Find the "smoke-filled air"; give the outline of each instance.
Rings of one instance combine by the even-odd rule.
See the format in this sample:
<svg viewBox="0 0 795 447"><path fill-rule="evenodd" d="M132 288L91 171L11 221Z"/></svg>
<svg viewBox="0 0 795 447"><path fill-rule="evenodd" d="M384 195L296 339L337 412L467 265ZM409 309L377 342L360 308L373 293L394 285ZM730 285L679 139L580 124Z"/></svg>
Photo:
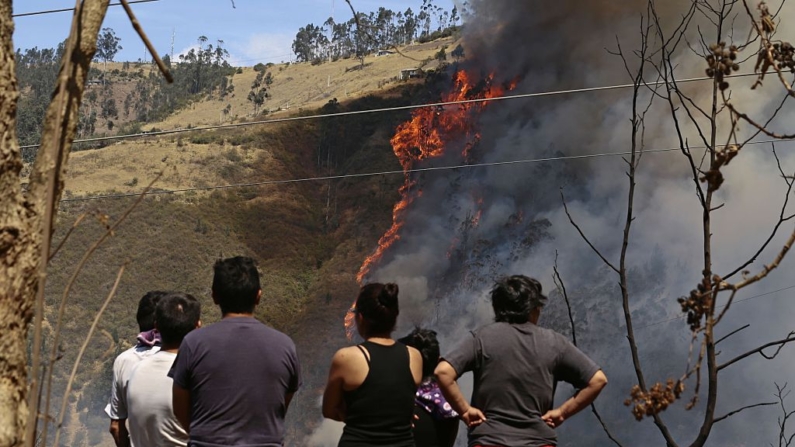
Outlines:
<svg viewBox="0 0 795 447"><path fill-rule="evenodd" d="M464 30L465 61L448 68L449 88L442 102L544 92L561 93L416 110L411 120L399 126L390 143L406 172L392 226L360 269L358 281L398 282L402 297L399 333L418 325L439 330L444 354L468 331L493 320L488 294L495 278L515 273L537 277L551 297L540 324L571 335L570 321L562 291L552 280L555 261L570 301L579 346L602 366L612 382L596 405L608 429L626 445L664 445L650 418L637 423L625 401L637 380L630 355L618 276L595 253L570 221L562 202L583 233L610 262L618 263L627 210L629 152L632 146L633 80L640 63L641 35L649 26L649 60L659 60L660 31L674 36L691 3L684 1L657 2L658 23L650 22L647 2L474 0L469 2ZM686 371L691 334L678 300L701 282L704 255L701 210L691 168L684 154L664 88L651 84L639 89L637 105L646 116L636 138L642 155L637 169L632 226L627 253L630 306L641 361L649 384L679 378ZM769 144L747 145L734 163L723 170L725 181L715 197L712 259L715 273L730 271L754 255L777 222L787 188ZM792 263L784 263L763 282L742 290L716 333L718 338L748 323L751 327L720 344L718 359L727 359L765 342L785 338L792 328ZM776 386L793 378L793 357L786 348L771 361L758 355L723 372L716 416L754 403L772 401ZM732 446L777 444L779 408L770 406L746 410L731 423L717 422L708 445ZM699 28L707 46L714 40L715 28L705 15L695 13L670 60L676 79L703 77L708 64L691 49L700 45ZM675 437L687 443L703 421L706 386L693 409L685 410L696 382L691 375L683 398L660 414ZM771 112L780 100L772 77L767 78L770 88L750 89L756 77L732 79L733 101L754 114ZM560 430L560 445L613 445L590 410ZM694 103L708 109L712 96L712 81L680 85ZM677 123L697 162L704 153L702 139L690 120ZM773 259L790 231L783 230L748 268L752 273ZM744 8L737 3L732 35L744 39L751 30ZM795 166L789 142L775 146L785 173ZM643 78L648 84L659 80L661 65L646 64ZM787 107L770 126L789 122ZM457 170L411 170L466 164ZM717 132L722 139L731 125L726 118ZM570 396L571 388L557 389L558 400ZM779 16L786 21L793 9L785 5ZM754 54L739 73L751 73ZM584 88L617 85L626 87L577 91ZM741 129L740 134L750 136L751 129Z"/></svg>

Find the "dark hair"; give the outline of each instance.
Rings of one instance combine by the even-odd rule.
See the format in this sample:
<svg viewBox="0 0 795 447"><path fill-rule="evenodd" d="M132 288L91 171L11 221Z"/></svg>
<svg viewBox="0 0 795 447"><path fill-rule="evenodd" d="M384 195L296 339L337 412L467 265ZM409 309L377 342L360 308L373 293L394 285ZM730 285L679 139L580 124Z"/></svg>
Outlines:
<svg viewBox="0 0 795 447"><path fill-rule="evenodd" d="M140 330L142 332L148 331L154 329L155 315L156 306L159 300L169 292L164 291L149 291L140 299L136 315L136 319Z"/></svg>
<svg viewBox="0 0 795 447"><path fill-rule="evenodd" d="M172 292L162 297L157 304L155 316L156 324L163 343L174 344L178 344L191 330L195 329L200 318L201 308L199 301L196 298L189 294L178 292Z"/></svg>
<svg viewBox="0 0 795 447"><path fill-rule="evenodd" d="M495 321L519 324L527 322L531 311L537 308L543 307L548 298L542 294L542 285L536 280L523 275L514 275L498 280L491 292L492 304L495 314Z"/></svg>
<svg viewBox="0 0 795 447"><path fill-rule="evenodd" d="M373 283L362 286L356 302L356 313L361 314L367 325L368 332L372 334L386 334L390 333L394 330L399 312L398 297L398 285L391 283L386 284L376 283Z"/></svg>
<svg viewBox="0 0 795 447"><path fill-rule="evenodd" d="M251 258L240 256L216 261L214 265L214 276L212 286L215 298L221 309L222 314L233 313L252 313L256 304L258 294L261 289L259 275L255 261Z"/></svg>
<svg viewBox="0 0 795 447"><path fill-rule="evenodd" d="M419 351L422 357L423 371L423 377L426 378L433 376L434 371L439 361L440 355L440 350L439 343L437 339L437 333L433 330L416 327L413 331L398 341Z"/></svg>

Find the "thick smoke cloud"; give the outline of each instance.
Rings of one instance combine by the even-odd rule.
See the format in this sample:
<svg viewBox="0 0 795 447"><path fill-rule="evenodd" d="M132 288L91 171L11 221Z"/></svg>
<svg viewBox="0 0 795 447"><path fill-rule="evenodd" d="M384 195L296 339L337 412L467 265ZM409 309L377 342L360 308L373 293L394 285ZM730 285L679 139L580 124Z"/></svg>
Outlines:
<svg viewBox="0 0 795 447"><path fill-rule="evenodd" d="M623 402L635 380L627 347L617 279L588 248L569 223L560 201L561 188L579 225L610 259L616 260L626 211L626 163L619 157L601 157L584 160L511 165L422 175L416 178L423 192L409 210L400 239L368 279L400 283L402 304L401 333L418 324L433 327L442 334L443 349L449 349L464 332L492 320L487 294L494 277L521 272L539 278L547 291L553 290L552 267L556 255L573 304L580 346L603 366L612 382L597 404L610 427L628 445L663 444L651 422L636 423ZM629 83L621 59L606 52L619 40L626 55L639 46L640 15L646 12L646 1L556 1L474 0L465 30L466 70L481 77L493 71L501 82L520 77L516 92L522 93ZM675 302L698 282L702 266L701 216L687 165L680 153L645 153L639 173L630 255L632 310L648 383L680 376L685 369L689 334ZM631 92L627 89L498 102L488 105L478 121L483 136L475 151L476 161L487 162L628 151L630 147ZM749 147L725 172L727 180L716 201L727 205L714 215L715 272L729 271L754 253L775 223L786 190L768 147ZM719 332L719 336L749 322L751 328L721 344L722 361L766 341L782 338L790 331L794 307L786 291L739 303ZM792 356L785 351L776 361L754 359L722 373L718 414L771 398L775 382L784 383L793 377ZM775 409L762 408L717 426L710 445L759 445L776 439ZM677 141L667 104L658 100L648 113L645 148L676 148ZM560 429L561 442L576 445L611 445L592 416L586 411ZM701 405L688 413L680 402L663 415L677 438L689 443L703 416ZM748 79L733 81L735 102L755 113L770 110L775 88L751 92ZM742 299L793 285L791 258L765 282L744 292ZM554 292L541 324L569 334L568 318L560 295ZM685 49L675 59L679 78L702 75L705 63ZM657 4L665 28L670 31L690 2L672 1ZM792 228L789 223L752 268L770 260ZM711 94L708 82L689 85L685 90L703 103ZM462 162L459 148L452 144L445 156L428 164L442 165ZM788 144L779 147L785 169L795 169ZM699 145L694 128L685 128L685 137ZM735 36L747 36L747 30L739 19ZM559 401L571 390L561 389Z"/></svg>

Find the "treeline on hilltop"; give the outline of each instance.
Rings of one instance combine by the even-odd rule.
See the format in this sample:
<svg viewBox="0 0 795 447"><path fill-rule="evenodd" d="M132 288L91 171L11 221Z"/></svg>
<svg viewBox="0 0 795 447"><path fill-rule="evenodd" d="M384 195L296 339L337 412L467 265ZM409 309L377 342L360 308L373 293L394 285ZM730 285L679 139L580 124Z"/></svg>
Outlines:
<svg viewBox="0 0 795 447"><path fill-rule="evenodd" d="M168 84L151 64L142 62L124 62L121 69L107 70L107 62L112 62L117 51L121 49L120 40L110 28L104 28L100 36L96 58L106 63L90 69L89 85L81 105L77 133L78 138L108 135L114 133L139 133L142 124L161 120L192 101L209 96L223 100L235 90L230 78L237 70L228 63L229 54L221 40L212 45L205 36L198 37L199 46L180 56L178 63L172 63L168 55L164 56L164 61L174 75L174 83ZM17 127L20 144L24 146L38 144L41 135L44 117L56 82L64 46L62 42L56 48L17 50L15 54L17 77L21 94L18 106ZM31 161L36 151L28 150L22 152L26 161Z"/></svg>
<svg viewBox="0 0 795 447"><path fill-rule="evenodd" d="M169 85L150 61L125 62L120 66L108 67L121 47L121 40L111 28L104 28L99 35L95 59L103 63L90 68L88 86L79 111L77 139L141 132L142 125L160 121L194 101L205 99L226 100L235 93L234 75L243 71L228 64L229 54L221 40L211 43L206 36L199 36L198 45L172 62L167 54L162 59L173 74L174 82ZM363 61L365 56L376 51L415 42L425 42L450 35L457 30L461 18L457 7L447 10L434 4L432 0L424 0L417 14L410 8L403 12L396 12L382 7L370 13L357 12L348 22L336 23L331 18L320 26L310 24L299 29L292 47L298 61L320 62L355 57ZM45 113L53 93L65 45L62 41L56 48L16 50L15 57L20 96L17 112L17 131L21 146L32 146L40 142ZM262 112L274 79L269 70L272 64L257 64L254 68L258 73L254 82L243 91L256 116ZM23 149L23 160L30 162L35 156L35 148ZM75 151L107 143L96 142L76 146ZM228 118L231 112L231 104L220 109L224 117ZM458 58L464 55L460 47L452 55ZM437 57L445 58L444 48Z"/></svg>
<svg viewBox="0 0 795 447"><path fill-rule="evenodd" d="M322 63L327 60L337 60L341 58L363 57L379 50L405 45L415 41L424 42L451 35L457 28L461 17L455 5L450 11L433 4L433 0L425 0L417 14L410 7L404 12L396 12L382 7L369 13L357 12L356 16L345 22L336 23L331 17L321 25L309 24L299 29L291 47L298 62Z"/></svg>
<svg viewBox="0 0 795 447"><path fill-rule="evenodd" d="M183 55L179 55L179 63L172 64L168 56L164 56L164 61L174 77L174 83L168 84L157 70L150 70L147 76L136 80L135 89L125 97L123 108L125 113L134 113L134 122L143 123L162 120L174 111L187 105L189 101L209 95L223 100L235 90L229 78L237 71L228 63L229 53L223 46L224 42L219 39L215 45L208 43L208 38L201 35L198 39L199 49L192 49Z"/></svg>

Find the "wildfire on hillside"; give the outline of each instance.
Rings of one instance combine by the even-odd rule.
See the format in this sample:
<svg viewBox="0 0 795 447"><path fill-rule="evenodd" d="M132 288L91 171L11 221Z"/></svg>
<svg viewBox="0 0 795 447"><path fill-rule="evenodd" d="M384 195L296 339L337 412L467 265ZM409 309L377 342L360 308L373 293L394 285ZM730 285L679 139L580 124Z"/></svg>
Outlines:
<svg viewBox="0 0 795 447"><path fill-rule="evenodd" d="M480 134L476 124L478 115L489 104L485 102L471 102L445 106L421 108L414 111L410 120L398 126L395 134L390 141L394 152L404 170L404 184L399 188L400 200L393 206L393 221L391 226L380 239L374 252L365 259L356 277L358 283L362 284L370 271L382 258L384 254L400 237L400 231L404 224L405 213L414 200L422 196L422 191L412 177L412 170L418 162L428 159L437 158L443 155L448 144L454 141L465 143L462 155L464 162L470 161L471 151L480 139ZM505 86L493 85L494 73L479 82L473 82L469 74L462 69L454 75L451 91L442 96L442 102L450 102L499 97L516 87L516 80ZM348 338L352 339L354 327L355 303L345 317L345 327Z"/></svg>

